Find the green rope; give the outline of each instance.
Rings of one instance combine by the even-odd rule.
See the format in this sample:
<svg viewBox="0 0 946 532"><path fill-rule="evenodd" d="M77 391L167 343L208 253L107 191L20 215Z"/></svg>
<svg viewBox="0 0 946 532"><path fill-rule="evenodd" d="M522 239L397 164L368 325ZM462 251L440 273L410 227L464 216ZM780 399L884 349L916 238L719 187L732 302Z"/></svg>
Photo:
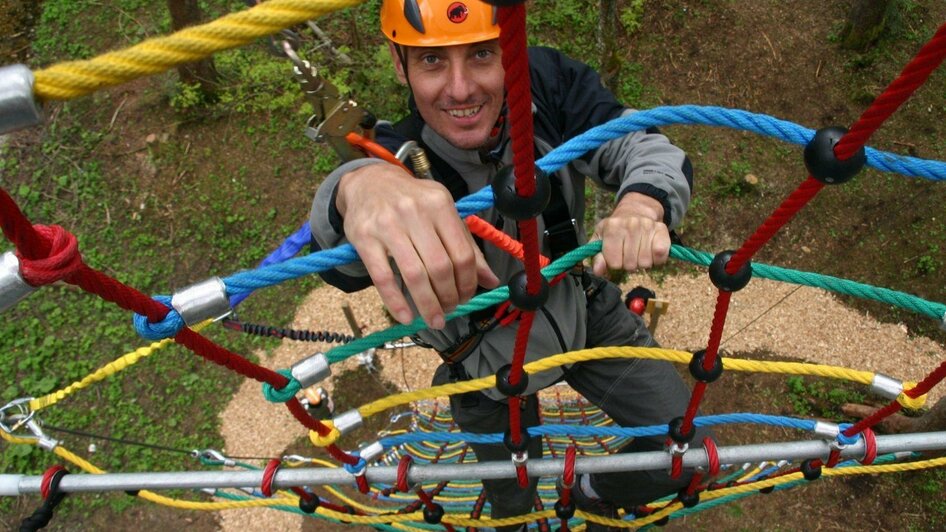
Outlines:
<svg viewBox="0 0 946 532"><path fill-rule="evenodd" d="M801 285L820 288L838 293L889 304L941 321L946 320L946 304L930 302L913 295L825 275L789 269L758 263L752 263L753 274L763 278ZM671 248L671 257L703 266L709 266L713 258L711 254L675 245Z"/></svg>
<svg viewBox="0 0 946 532"><path fill-rule="evenodd" d="M330 364L341 361L351 356L376 346L411 335L427 327L421 318L416 318L412 323L405 325L397 325L385 330L364 337L334 348L326 353L326 357ZM542 274L546 279L550 279L568 270L585 258L600 252L602 242L596 241L580 247L566 254L542 270ZM458 306L456 310L447 316L447 321L505 301L509 298L509 286L503 286L473 298L465 304Z"/></svg>
<svg viewBox="0 0 946 532"><path fill-rule="evenodd" d="M941 321L946 320L946 305L927 301L914 295L820 274L789 269L758 263L752 263L753 274L768 279L819 288L839 293L890 304ZM326 355L330 364L338 362L371 348L411 335L427 327L421 318L416 318L411 324L397 325L331 349ZM542 270L543 277L550 279L568 270L580 261L601 251L601 241L596 241L584 245L566 254ZM506 301L509 296L508 286L502 286L487 293L476 296L447 316L448 321ZM671 247L670 257L706 267L711 263L713 256L708 253L677 245Z"/></svg>

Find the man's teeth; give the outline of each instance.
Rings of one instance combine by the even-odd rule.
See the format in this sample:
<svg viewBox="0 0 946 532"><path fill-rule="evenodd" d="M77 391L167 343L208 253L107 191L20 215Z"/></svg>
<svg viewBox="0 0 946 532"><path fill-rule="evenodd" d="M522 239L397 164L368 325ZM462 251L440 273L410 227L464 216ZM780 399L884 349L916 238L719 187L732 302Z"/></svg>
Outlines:
<svg viewBox="0 0 946 532"><path fill-rule="evenodd" d="M481 106L476 106L476 107L464 109L452 109L447 111L451 116L458 117L467 117L471 116L475 114L480 110Z"/></svg>

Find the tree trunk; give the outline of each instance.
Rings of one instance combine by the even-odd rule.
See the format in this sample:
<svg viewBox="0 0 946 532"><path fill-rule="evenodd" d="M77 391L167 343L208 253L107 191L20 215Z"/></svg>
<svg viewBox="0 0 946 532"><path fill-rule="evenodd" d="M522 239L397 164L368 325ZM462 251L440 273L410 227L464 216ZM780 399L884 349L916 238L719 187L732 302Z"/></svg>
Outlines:
<svg viewBox="0 0 946 532"><path fill-rule="evenodd" d="M211 57L178 67L179 76L181 83L198 86L205 98L213 99L216 95L218 75ZM198 0L167 0L172 23L172 30L177 31L189 26L200 23L202 16Z"/></svg>
<svg viewBox="0 0 946 532"><path fill-rule="evenodd" d="M618 20L616 0L600 0L599 5L598 28L596 44L598 49L600 67L599 71L603 83L612 93L616 93L619 82L620 63L617 57L616 34L616 21ZM613 194L599 187L595 187L593 204L594 224L611 213L614 203Z"/></svg>
<svg viewBox="0 0 946 532"><path fill-rule="evenodd" d="M863 51L869 48L877 39L885 28L887 13L892 0L855 0L841 34L841 47L845 49Z"/></svg>

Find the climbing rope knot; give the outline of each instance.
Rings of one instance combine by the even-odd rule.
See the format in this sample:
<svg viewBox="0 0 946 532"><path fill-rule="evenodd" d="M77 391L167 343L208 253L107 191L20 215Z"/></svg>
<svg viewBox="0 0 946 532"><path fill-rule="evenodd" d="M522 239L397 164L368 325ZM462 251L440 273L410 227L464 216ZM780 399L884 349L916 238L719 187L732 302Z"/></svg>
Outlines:
<svg viewBox="0 0 946 532"><path fill-rule="evenodd" d="M294 398L297 393L301 390L301 385L298 380L293 377L291 371L287 369L280 369L276 372L288 379L288 383L283 387L279 389L275 389L272 384L264 382L262 386L264 396L268 401L276 403L284 403Z"/></svg>
<svg viewBox="0 0 946 532"><path fill-rule="evenodd" d="M46 257L34 259L25 258L17 250L16 254L20 262L21 274L26 282L33 286L40 286L47 285L66 278L80 269L83 264L78 248L77 240L74 235L60 226L56 225L47 226L43 225L33 225L34 229L49 243L49 251Z"/></svg>
<svg viewBox="0 0 946 532"><path fill-rule="evenodd" d="M152 323L147 317L136 313L133 318L133 322L137 333L143 338L153 341L157 341L176 336L185 325L183 320L177 311L171 308L171 297L164 295L154 296L154 300L160 303L169 309L168 313L161 321Z"/></svg>
<svg viewBox="0 0 946 532"><path fill-rule="evenodd" d="M918 397L912 397L906 393L918 386L916 382L908 381L903 382L903 392L900 393L896 399L899 404L905 408L915 410L919 410L925 405L927 396L926 394L921 395Z"/></svg>
<svg viewBox="0 0 946 532"><path fill-rule="evenodd" d="M323 420L322 423L330 429L330 432L324 436L321 435L315 430L309 432L309 438L312 444L318 447L327 447L334 444L341 435L340 431L336 428L331 420Z"/></svg>
<svg viewBox="0 0 946 532"><path fill-rule="evenodd" d="M353 464L343 464L343 466L346 471L354 476L361 476L365 474L367 463L364 458L361 458L358 454L358 452L354 452L353 455L358 458L357 462Z"/></svg>

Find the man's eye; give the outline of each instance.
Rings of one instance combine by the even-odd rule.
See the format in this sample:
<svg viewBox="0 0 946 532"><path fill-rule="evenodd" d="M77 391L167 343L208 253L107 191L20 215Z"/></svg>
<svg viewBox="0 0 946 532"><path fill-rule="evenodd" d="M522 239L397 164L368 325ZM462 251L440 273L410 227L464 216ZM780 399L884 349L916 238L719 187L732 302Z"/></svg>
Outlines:
<svg viewBox="0 0 946 532"><path fill-rule="evenodd" d="M425 64L430 65L437 63L438 59L438 57L434 55L426 55L421 57L421 62Z"/></svg>
<svg viewBox="0 0 946 532"><path fill-rule="evenodd" d="M476 57L481 59L485 59L492 55L494 53L490 50L486 49L481 49L476 51Z"/></svg>

